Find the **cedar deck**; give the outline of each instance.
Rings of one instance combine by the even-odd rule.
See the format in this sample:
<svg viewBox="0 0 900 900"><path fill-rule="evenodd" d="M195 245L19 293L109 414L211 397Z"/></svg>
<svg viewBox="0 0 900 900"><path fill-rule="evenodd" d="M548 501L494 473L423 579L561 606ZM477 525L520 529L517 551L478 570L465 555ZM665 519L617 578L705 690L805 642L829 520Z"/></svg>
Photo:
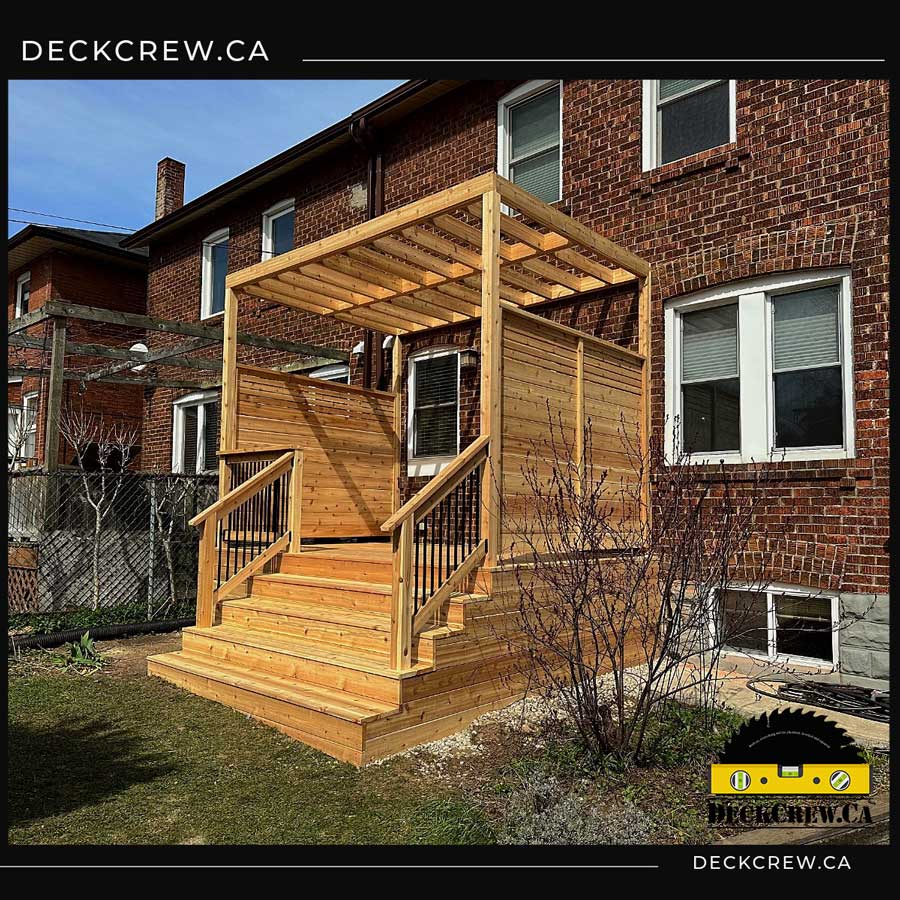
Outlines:
<svg viewBox="0 0 900 900"><path fill-rule="evenodd" d="M526 509L522 465L528 457L549 468L556 452L549 439L548 412L564 427L576 460L584 460L583 424L591 419L593 467L610 471L610 487L637 480L625 443L645 449L648 435L649 268L645 262L492 173L227 277L224 333L220 500L193 520L202 530L198 571L197 625L184 631L183 650L149 658L149 672L244 712L336 757L358 765L454 732L476 716L520 697L526 681L517 654L515 583L503 566L513 539L499 513ZM481 320L480 436L409 501L400 503L403 336L475 318ZM376 391L236 364L237 308L241 296L262 298L395 335L391 391ZM529 311L529 306L634 282L639 308L639 354L552 322Z"/></svg>

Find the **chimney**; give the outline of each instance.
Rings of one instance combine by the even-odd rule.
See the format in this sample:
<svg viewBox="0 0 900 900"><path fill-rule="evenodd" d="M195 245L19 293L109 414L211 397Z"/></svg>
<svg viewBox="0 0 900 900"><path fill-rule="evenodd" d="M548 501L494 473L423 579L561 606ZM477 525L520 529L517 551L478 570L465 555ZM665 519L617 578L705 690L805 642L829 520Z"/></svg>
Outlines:
<svg viewBox="0 0 900 900"><path fill-rule="evenodd" d="M158 162L157 177L155 219L157 220L183 206L184 196L185 164L169 157L167 157Z"/></svg>

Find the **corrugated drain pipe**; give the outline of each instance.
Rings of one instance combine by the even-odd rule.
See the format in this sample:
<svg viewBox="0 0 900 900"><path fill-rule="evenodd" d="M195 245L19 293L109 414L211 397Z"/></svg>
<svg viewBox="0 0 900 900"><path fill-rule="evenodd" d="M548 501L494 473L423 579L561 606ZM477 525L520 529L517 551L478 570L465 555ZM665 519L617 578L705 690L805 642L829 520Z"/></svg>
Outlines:
<svg viewBox="0 0 900 900"><path fill-rule="evenodd" d="M166 633L178 630L195 624L195 618L190 618L118 625L98 626L65 630L45 634L14 636L8 637L8 653L12 654L18 650L41 648L47 649L80 640L86 630L92 640L104 640L150 633Z"/></svg>
<svg viewBox="0 0 900 900"><path fill-rule="evenodd" d="M350 133L353 139L367 154L367 219L372 219L382 214L384 210L384 188L382 151L376 132L371 128L364 117L352 121L350 125ZM383 388L384 372L383 352L380 341L375 341L373 331L366 330L364 337L364 383L366 387L373 387L372 368L373 345L375 350L376 366L375 387Z"/></svg>

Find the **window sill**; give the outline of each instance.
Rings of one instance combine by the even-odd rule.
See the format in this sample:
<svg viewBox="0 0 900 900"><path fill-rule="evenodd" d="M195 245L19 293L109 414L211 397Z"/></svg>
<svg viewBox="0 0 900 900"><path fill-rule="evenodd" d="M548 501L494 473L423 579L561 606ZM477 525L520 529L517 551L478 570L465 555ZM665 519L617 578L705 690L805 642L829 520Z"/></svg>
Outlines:
<svg viewBox="0 0 900 900"><path fill-rule="evenodd" d="M208 321L224 315L225 311L221 309L221 311L214 312L206 314L201 313L200 317L200 321Z"/></svg>
<svg viewBox="0 0 900 900"><path fill-rule="evenodd" d="M748 145L740 143L729 144L697 153L679 160L673 161L643 172L633 180L629 189L630 193L645 196L651 194L654 188L696 173L722 167L726 171L738 171L745 160L749 159L751 155Z"/></svg>
<svg viewBox="0 0 900 900"><path fill-rule="evenodd" d="M698 480L705 482L719 482L725 479L734 482L752 482L758 478L760 472L775 473L782 480L791 482L836 481L840 490L853 490L858 481L872 481L874 474L871 465L851 458L829 459L817 459L781 459L759 463L724 460L727 469L724 473L717 463L696 463ZM653 475L651 481L657 481L664 477L664 471Z"/></svg>

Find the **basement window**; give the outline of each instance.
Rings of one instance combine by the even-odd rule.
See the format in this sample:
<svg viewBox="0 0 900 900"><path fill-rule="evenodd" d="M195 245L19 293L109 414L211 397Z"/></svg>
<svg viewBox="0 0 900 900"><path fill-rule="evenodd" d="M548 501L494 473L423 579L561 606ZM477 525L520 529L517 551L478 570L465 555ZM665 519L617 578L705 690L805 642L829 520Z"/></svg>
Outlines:
<svg viewBox="0 0 900 900"><path fill-rule="evenodd" d="M262 236L262 260L269 259L294 249L294 199L288 199L268 209L263 215Z"/></svg>
<svg viewBox="0 0 900 900"><path fill-rule="evenodd" d="M220 419L220 399L217 392L203 392L185 396L173 404L173 454L172 467L174 472L191 473L215 473L218 468L219 431Z"/></svg>
<svg viewBox="0 0 900 900"><path fill-rule="evenodd" d="M413 476L434 476L457 455L459 446L459 354L457 350L437 349L423 352L409 359L408 411L408 475Z"/></svg>
<svg viewBox="0 0 900 900"><path fill-rule="evenodd" d="M210 235L203 241L201 259L201 318L208 318L223 312L225 304L225 283L228 267L228 247L229 233L228 229L223 229Z"/></svg>
<svg viewBox="0 0 900 900"><path fill-rule="evenodd" d="M503 97L498 104L498 173L545 202L552 203L559 201L562 195L562 83L555 81L529 81Z"/></svg>
<svg viewBox="0 0 900 900"><path fill-rule="evenodd" d="M720 625L722 638L729 649L771 661L808 662L836 665L838 658L838 630L839 612L837 595L806 591L799 588L770 586L767 590L727 590L720 606Z"/></svg>
<svg viewBox="0 0 900 900"><path fill-rule="evenodd" d="M643 171L736 141L736 81L724 79L663 79L643 81Z"/></svg>

